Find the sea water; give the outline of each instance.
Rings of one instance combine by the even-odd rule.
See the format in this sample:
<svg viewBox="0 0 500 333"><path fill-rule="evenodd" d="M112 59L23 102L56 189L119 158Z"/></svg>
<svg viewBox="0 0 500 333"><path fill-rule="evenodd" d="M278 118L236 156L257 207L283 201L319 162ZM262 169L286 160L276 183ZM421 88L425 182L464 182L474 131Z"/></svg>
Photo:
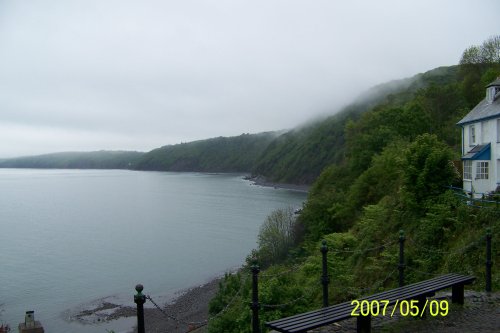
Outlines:
<svg viewBox="0 0 500 333"><path fill-rule="evenodd" d="M272 210L289 206L300 207L307 196L302 192L256 186L234 174L218 174L150 172L115 170L68 170L0 169L0 322L9 323L15 332L19 323L24 321L24 311L35 310L35 320L40 320L47 333L80 332L104 332L108 329L127 330L135 322L133 317L119 323L83 325L69 319L70 313L110 296L126 305L133 306L134 287L138 282L144 285L144 292L161 300L176 291L204 283L210 279L240 266L256 244L259 227Z"/></svg>

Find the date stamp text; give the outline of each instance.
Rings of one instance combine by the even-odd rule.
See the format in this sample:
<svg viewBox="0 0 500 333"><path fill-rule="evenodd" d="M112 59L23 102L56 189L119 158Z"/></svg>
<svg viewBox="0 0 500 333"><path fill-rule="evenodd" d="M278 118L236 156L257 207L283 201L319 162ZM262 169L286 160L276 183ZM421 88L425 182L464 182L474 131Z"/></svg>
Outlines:
<svg viewBox="0 0 500 333"><path fill-rule="evenodd" d="M404 317L408 316L417 317L422 317L425 313L429 313L432 317L441 316L443 317L448 315L449 305L447 300L430 300L426 299L422 304L417 300L397 300L393 306L388 304L392 303L388 300L361 300L363 301L354 300L350 303L354 306L350 316L371 316L375 317L380 316L388 316L392 317L395 315L399 314Z"/></svg>

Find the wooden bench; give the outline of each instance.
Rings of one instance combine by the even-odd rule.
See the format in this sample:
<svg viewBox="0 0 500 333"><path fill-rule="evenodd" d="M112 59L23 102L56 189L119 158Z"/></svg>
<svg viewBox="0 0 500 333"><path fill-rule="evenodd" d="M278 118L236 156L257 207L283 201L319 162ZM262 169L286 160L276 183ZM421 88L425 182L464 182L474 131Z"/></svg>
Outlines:
<svg viewBox="0 0 500 333"><path fill-rule="evenodd" d="M464 304L464 285L472 283L476 277L451 273L424 281L397 288L379 293L366 297L358 299L360 302L364 300L371 301L389 301L386 316L390 316L392 309L391 305L395 305L397 301L408 300L418 300L418 305L421 311L428 297L434 296L436 291L452 287L452 303ZM317 310L265 323L266 326L280 332L294 333L303 332L343 320L351 318L351 314L355 306L348 302L327 307ZM357 332L371 332L371 316L356 316L357 320Z"/></svg>

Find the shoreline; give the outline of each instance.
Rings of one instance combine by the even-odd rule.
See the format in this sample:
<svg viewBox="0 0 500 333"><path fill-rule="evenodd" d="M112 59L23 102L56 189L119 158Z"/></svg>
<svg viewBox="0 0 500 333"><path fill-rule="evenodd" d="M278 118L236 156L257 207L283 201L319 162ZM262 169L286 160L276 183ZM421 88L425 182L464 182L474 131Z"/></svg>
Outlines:
<svg viewBox="0 0 500 333"><path fill-rule="evenodd" d="M165 332L174 333L185 333L201 327L205 327L208 319L208 309L209 303L219 289L219 282L224 279L223 275L212 278L201 284L177 291L169 296L147 299L144 305L145 328L147 333ZM111 296L99 300L88 307L81 308L77 313L71 313L69 321L84 325L91 325L95 327L109 328L118 333L137 333L136 304L118 302ZM151 299L159 306L160 310L152 303Z"/></svg>
<svg viewBox="0 0 500 333"><path fill-rule="evenodd" d="M219 289L219 282L225 278L222 276L212 278L203 284L179 290L166 300L162 297L151 299L160 307L160 311L149 298L144 305L145 328L147 333L165 332L174 333L183 333L190 332L199 328L205 327L208 320L208 308L210 300L213 298ZM76 322L82 325L91 325L111 327L118 333L137 333L136 309L135 305L123 304L117 304L108 297L102 299L91 307L82 309L77 313L72 315L70 321ZM127 327L125 320L132 321L133 325Z"/></svg>
<svg viewBox="0 0 500 333"><path fill-rule="evenodd" d="M205 327L208 319L208 306L210 301L215 295L219 289L219 283L224 277L216 277L203 284L183 290L179 291L176 296L165 304L158 304L163 310L162 312L155 307L151 307L151 301L147 299L146 303L149 303L148 307L144 309L145 319L145 328L147 333L159 332L180 333L189 332L201 327ZM137 333L137 327L134 327L132 332Z"/></svg>
<svg viewBox="0 0 500 333"><path fill-rule="evenodd" d="M308 193L311 187L311 185L302 185L283 183L278 183L267 181L265 177L261 176L245 176L243 179L247 180L252 182L252 185L268 187L272 187L276 189L284 189L291 190Z"/></svg>
<svg viewBox="0 0 500 333"><path fill-rule="evenodd" d="M219 289L219 282L225 278L219 275L197 285L176 291L168 296L164 296L147 298L144 304L144 325L147 333L165 332L174 333L185 333L201 327L205 327L208 320L208 305ZM118 333L137 333L137 310L135 304L123 303L110 296L101 299L72 313L67 312L68 321L85 326L89 325L95 328L110 329ZM200 332L205 330L196 330Z"/></svg>

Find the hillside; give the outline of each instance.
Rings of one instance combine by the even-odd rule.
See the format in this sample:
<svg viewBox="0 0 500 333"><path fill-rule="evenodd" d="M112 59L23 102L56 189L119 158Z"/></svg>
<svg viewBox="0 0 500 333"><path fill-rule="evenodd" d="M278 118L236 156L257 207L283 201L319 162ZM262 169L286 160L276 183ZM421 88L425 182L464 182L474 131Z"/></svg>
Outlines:
<svg viewBox="0 0 500 333"><path fill-rule="evenodd" d="M73 169L122 169L168 171L228 172L250 172L258 157L272 140L277 136L277 131L257 134L244 134L233 137L220 137L186 143L165 146L146 153L122 151L68 152L47 154L6 159L0 159L0 168L50 168Z"/></svg>
<svg viewBox="0 0 500 333"><path fill-rule="evenodd" d="M370 89L362 94L352 103L333 115L288 131L248 134L232 137L220 137L161 147L146 153L130 152L112 152L106 151L83 153L60 153L0 160L0 167L39 168L85 168L152 170L159 171L235 172L244 172L263 177L269 181L296 184L312 184L326 166L343 161L346 153L346 124L378 105L401 105L410 99L421 89L433 84L445 84L456 79L457 66L438 68L413 77L381 84Z"/></svg>
<svg viewBox="0 0 500 333"><path fill-rule="evenodd" d="M170 145L155 149L145 154L136 164L135 169L140 170L171 171L225 172L249 172L262 152L277 135L274 131L256 134L243 134L239 136L231 137L220 137L173 145Z"/></svg>
<svg viewBox="0 0 500 333"><path fill-rule="evenodd" d="M291 211L279 210L272 213L263 223L258 238L258 248L248 258L242 270L235 274L226 275L218 293L210 305L210 315L216 318L209 323L209 332L250 332L251 311L240 311L250 303L252 293L250 267L255 264L260 265L259 294L261 329L265 332L264 322L320 308L322 304L321 284L322 258L319 250L323 239L328 248L329 302L335 304L369 295L381 290L395 288L398 284L398 241L401 229L405 237L405 284L422 281L434 276L452 272L476 276L478 281L471 287L479 291L485 289L485 235L490 232L493 240L500 237L500 210L496 204L474 205L450 189L450 185L461 186L461 174L451 161L460 159L461 130L455 124L476 104L485 97L485 86L500 75L500 59L475 62L462 61L459 67L442 68L418 81L418 87L409 87L384 97L368 109L345 116L335 128L344 136L333 144L341 153L336 154L337 161L326 166L311 188L308 199L299 217L295 220ZM492 290L500 289L500 248L493 247ZM303 135L301 142L310 141L309 145L287 146L299 151L299 146L313 148L313 135ZM328 128L324 123L312 126L309 133L321 133L320 128ZM285 156L285 149L276 150ZM496 49L500 55L500 42Z"/></svg>
<svg viewBox="0 0 500 333"><path fill-rule="evenodd" d="M252 171L254 175L264 176L270 181L287 183L304 184L312 184L326 166L341 162L346 154L345 135L345 127L348 122L354 120L377 105L390 105L395 106L403 104L409 100L421 89L433 84L444 84L452 82L457 78L458 66L450 67L441 67L406 79L393 81L375 86L362 94L351 104L343 108L340 112L327 118L290 131L273 140L258 160Z"/></svg>
<svg viewBox="0 0 500 333"><path fill-rule="evenodd" d="M0 160L0 168L48 168L71 169L132 169L143 153L126 151L97 151L95 152L65 152L15 158Z"/></svg>

